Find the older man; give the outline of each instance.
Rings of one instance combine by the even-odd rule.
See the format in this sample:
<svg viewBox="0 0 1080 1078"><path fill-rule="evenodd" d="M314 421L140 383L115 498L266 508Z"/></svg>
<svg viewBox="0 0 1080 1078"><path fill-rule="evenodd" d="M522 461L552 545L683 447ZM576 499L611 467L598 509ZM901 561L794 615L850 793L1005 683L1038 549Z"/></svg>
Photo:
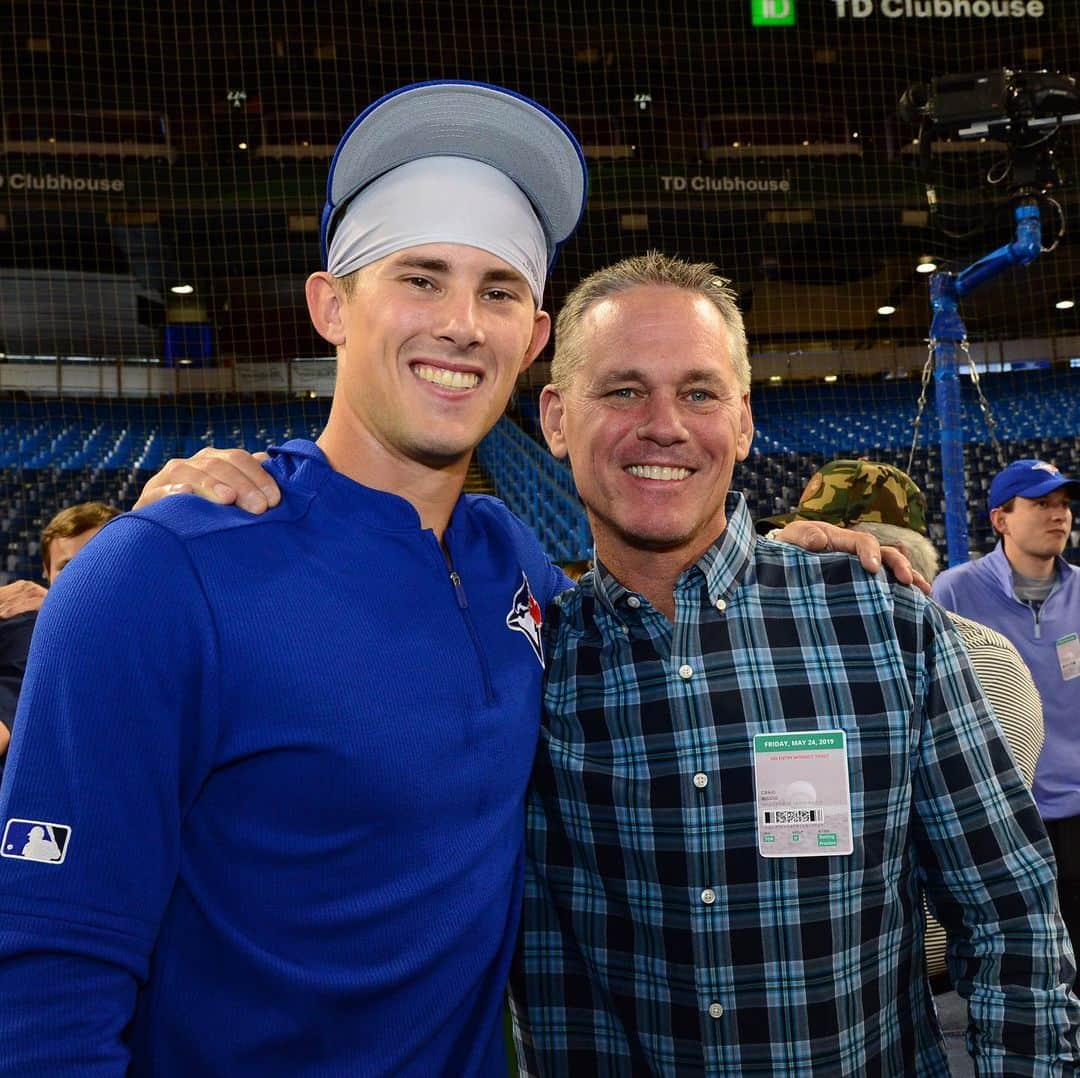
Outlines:
<svg viewBox="0 0 1080 1078"><path fill-rule="evenodd" d="M544 432L555 455L569 457L596 539L597 566L549 617L545 717L530 803L524 932L515 990L527 1068L543 1075L946 1075L948 1070L925 974L921 897L925 888L951 934L952 963L972 1016L970 1047L985 1075L1069 1073L1077 1064L1078 1005L1067 989L1073 968L1054 894L1052 861L1044 830L951 626L922 594L863 573L846 555L817 556L756 538L743 498L729 489L734 463L747 455L753 433L745 336L732 296L711 268L653 255L624 261L585 280L569 298L558 319L552 379L540 402Z"/></svg>

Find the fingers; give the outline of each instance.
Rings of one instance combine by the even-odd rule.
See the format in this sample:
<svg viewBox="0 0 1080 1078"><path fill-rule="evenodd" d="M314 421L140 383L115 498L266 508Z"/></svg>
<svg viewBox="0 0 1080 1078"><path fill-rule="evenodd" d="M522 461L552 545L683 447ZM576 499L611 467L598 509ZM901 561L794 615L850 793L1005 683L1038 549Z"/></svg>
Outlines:
<svg viewBox="0 0 1080 1078"><path fill-rule="evenodd" d="M816 522L816 526L824 532L827 543L826 550L856 555L865 570L872 573L877 572L882 565L882 550L877 538L869 533L822 522Z"/></svg>
<svg viewBox="0 0 1080 1078"><path fill-rule="evenodd" d="M777 538L813 552L838 552L856 555L864 568L870 572L876 572L881 566L881 548L876 537L868 533L839 527L829 523L805 520L788 522Z"/></svg>
<svg viewBox="0 0 1080 1078"><path fill-rule="evenodd" d="M19 580L4 586L0 587L0 618L7 619L26 612L39 610L47 592L45 588L36 582L25 580Z"/></svg>
<svg viewBox="0 0 1080 1078"><path fill-rule="evenodd" d="M252 455L241 449L216 449L209 446L191 457L170 460L161 471L148 482L134 507L142 508L173 493L193 493L219 504L235 504L249 512L259 514L280 503L280 492L272 477L261 468L259 461L267 459L266 454Z"/></svg>
<svg viewBox="0 0 1080 1078"><path fill-rule="evenodd" d="M852 537L853 547L849 552L857 556L863 568L868 572L875 573L881 568L883 551L876 537L868 533L852 531L838 528L837 531L843 535L845 539L836 540L833 544L833 549L840 550L846 549L841 545L848 535Z"/></svg>
<svg viewBox="0 0 1080 1078"><path fill-rule="evenodd" d="M816 553L832 551L856 555L865 570L875 573L884 565L899 583L914 586L929 596L931 585L925 578L914 570L909 560L901 549L890 546L883 547L875 536L867 532L844 528L828 523L812 521L791 521L779 533L776 538Z"/></svg>
<svg viewBox="0 0 1080 1078"><path fill-rule="evenodd" d="M789 543L800 547L811 552L819 553L826 552L831 549L829 536L826 529L831 526L805 520L788 522L776 537L780 541Z"/></svg>
<svg viewBox="0 0 1080 1078"><path fill-rule="evenodd" d="M932 586L922 575L915 570L901 549L893 547L883 547L881 552L884 564L889 571L896 578L899 583L911 585L929 596Z"/></svg>
<svg viewBox="0 0 1080 1078"><path fill-rule="evenodd" d="M884 547L881 551L883 562L886 567L899 583L906 584L914 584L917 577L921 582L922 578L915 573L908 559L901 550L895 547ZM929 592L929 585L924 589Z"/></svg>

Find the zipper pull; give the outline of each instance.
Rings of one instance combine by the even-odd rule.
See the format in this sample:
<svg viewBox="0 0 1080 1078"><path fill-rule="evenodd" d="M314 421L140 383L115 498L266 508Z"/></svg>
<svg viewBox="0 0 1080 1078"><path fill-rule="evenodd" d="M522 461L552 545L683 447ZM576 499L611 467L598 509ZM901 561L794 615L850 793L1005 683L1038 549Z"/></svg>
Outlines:
<svg viewBox="0 0 1080 1078"><path fill-rule="evenodd" d="M451 569L450 576L450 580L455 591L455 595L460 609L467 610L467 601L459 574L455 571Z"/></svg>

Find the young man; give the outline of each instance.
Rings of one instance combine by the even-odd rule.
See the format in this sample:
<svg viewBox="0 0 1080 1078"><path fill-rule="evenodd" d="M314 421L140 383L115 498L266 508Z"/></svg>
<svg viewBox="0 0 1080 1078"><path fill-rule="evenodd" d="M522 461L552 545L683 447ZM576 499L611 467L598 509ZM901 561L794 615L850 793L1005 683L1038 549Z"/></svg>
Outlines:
<svg viewBox="0 0 1080 1078"><path fill-rule="evenodd" d="M1064 918L1075 948L1080 941L1080 744L1076 724L1080 666L1080 572L1061 557L1073 527L1070 501L1080 497L1080 483L1061 474L1053 464L1032 458L1010 463L991 483L988 502L991 523L1001 540L992 552L979 560L944 571L933 583L933 596L948 609L996 629L1016 646L1032 673L1042 699L1046 741L1035 774L1034 795L1054 849L1058 872L1058 890Z"/></svg>
<svg viewBox="0 0 1080 1078"><path fill-rule="evenodd" d="M72 505L58 512L46 525L41 534L41 554L44 574L50 585L54 584L59 574L71 561L109 521L121 514L119 509L98 501L93 501Z"/></svg>
<svg viewBox="0 0 1080 1078"><path fill-rule="evenodd" d="M863 573L844 555L815 556L756 538L743 497L729 490L734 462L746 456L753 438L745 335L732 295L709 267L651 255L598 271L571 294L558 318L552 380L541 397L542 428L555 455L569 457L595 536L597 567L548 614L545 716L530 800L523 944L514 982L523 1057L530 1073L546 1075L946 1075L948 1071L924 969L922 897L924 890L949 932L952 961L972 1022L969 1046L983 1075L1069 1074L1077 1064L1078 1005L1067 989L1074 969L1055 899L1050 844L955 634L941 611L918 592Z"/></svg>
<svg viewBox="0 0 1080 1078"><path fill-rule="evenodd" d="M531 101L497 87L449 82L412 85L373 104L347 131L332 163L322 233L326 269L309 277L306 293L313 324L338 352L337 386L327 427L317 444L296 440L278 449L268 469L282 493L275 510L259 518L192 498L171 498L117 521L64 574L40 617L29 662L2 811L0 858L0 1071L28 1076L505 1075L502 998L518 926L522 883L524 795L536 740L542 660L539 613L566 584L530 532L496 500L461 496L471 450L502 412L517 377L547 342L550 318L540 308L547 269L584 207L586 172L578 145L560 121Z"/></svg>

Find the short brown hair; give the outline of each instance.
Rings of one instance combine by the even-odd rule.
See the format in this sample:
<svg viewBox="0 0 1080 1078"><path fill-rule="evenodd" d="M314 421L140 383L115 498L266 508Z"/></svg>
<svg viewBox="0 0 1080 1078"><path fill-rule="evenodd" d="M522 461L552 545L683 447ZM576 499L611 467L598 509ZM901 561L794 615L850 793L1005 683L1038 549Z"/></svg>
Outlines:
<svg viewBox="0 0 1080 1078"><path fill-rule="evenodd" d="M48 574L50 562L50 550L53 541L60 538L70 538L99 527L116 516L121 515L121 510L96 500L70 506L57 513L44 528L41 535L41 555L46 574Z"/></svg>
<svg viewBox="0 0 1080 1078"><path fill-rule="evenodd" d="M333 278L340 287L343 294L346 300L351 300L356 290L358 276L359 270L354 270L343 276Z"/></svg>

